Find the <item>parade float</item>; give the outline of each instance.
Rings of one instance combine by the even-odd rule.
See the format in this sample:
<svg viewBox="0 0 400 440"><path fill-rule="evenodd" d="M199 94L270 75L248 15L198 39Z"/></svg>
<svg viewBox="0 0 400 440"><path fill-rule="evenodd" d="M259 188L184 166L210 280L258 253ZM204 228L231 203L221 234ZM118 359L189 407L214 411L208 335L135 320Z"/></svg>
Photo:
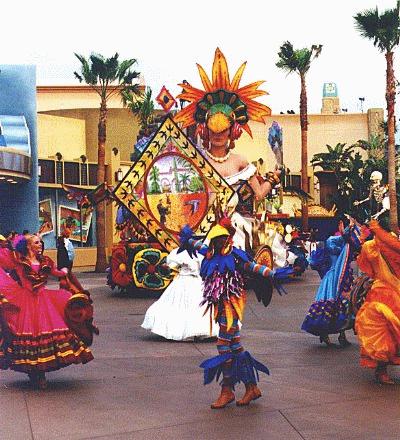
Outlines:
<svg viewBox="0 0 400 440"><path fill-rule="evenodd" d="M177 247L179 242L178 235L181 228L187 223L199 237L205 237L213 224L217 207L225 209L234 192L173 121L167 117L145 147L140 156L115 189L113 195L119 205L116 226L122 240L113 246L109 276L110 287L116 287L128 291L139 289L159 291L164 290L173 278L173 274L165 263L166 257L171 250Z"/></svg>
<svg viewBox="0 0 400 440"><path fill-rule="evenodd" d="M206 239L210 228L215 225L221 214L230 218L236 231L232 241L235 247L246 251L259 263L271 268L278 265L272 249L275 243L275 252L282 251L286 256L280 264L286 266L291 264L288 259L289 252L281 236L275 233L271 240L270 233L259 234L260 226L258 221L256 199L261 201L281 184L283 164L281 131L271 135L270 143L276 157L277 166L274 171L262 173L244 157L231 152L243 131L252 136L249 121L265 122L263 118L271 114L270 108L253 99L267 93L258 89L262 81L255 82L245 86L239 86L246 63L242 64L230 82L227 61L218 47L215 52L211 78L200 65L199 72L204 90L196 88L186 82L181 83L182 91L178 98L190 104L176 113L173 119L168 115L154 134L143 147L140 155L114 191L114 197L120 205L120 218L116 223L123 232L129 223L131 239L123 238L113 250L109 280L111 287L117 286L126 290L138 288L161 290L167 286L173 276L165 266L165 258L170 251L179 246L179 231L187 224L199 238ZM175 101L166 88L160 92L157 101L168 113ZM187 133L194 127L195 132L187 136L183 130Z"/></svg>
<svg viewBox="0 0 400 440"><path fill-rule="evenodd" d="M115 222L115 227L120 241L113 246L108 277L109 286L124 292L133 292L144 289L149 291L162 292L173 279L174 273L166 264L166 257L171 250L179 246L178 233L186 223L195 231L196 236L204 239L215 220L216 210L230 210L230 200L238 194L239 199L239 211L241 215L232 217L237 232L236 243L252 255L261 264L276 268L290 265L296 267L295 273L301 274L306 266L304 259L300 260L291 248L299 237L297 229L286 226L286 230L279 222L269 220L266 216L258 220L254 210L255 204L251 191L244 182L237 192L222 178L200 151L170 117L166 118L144 148L140 156L114 190L113 197L119 205Z"/></svg>

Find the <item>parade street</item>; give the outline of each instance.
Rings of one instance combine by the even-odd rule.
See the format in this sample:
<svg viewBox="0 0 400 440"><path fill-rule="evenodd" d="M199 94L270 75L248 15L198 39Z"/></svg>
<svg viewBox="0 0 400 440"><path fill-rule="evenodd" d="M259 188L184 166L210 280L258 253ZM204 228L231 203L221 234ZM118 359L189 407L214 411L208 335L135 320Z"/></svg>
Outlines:
<svg viewBox="0 0 400 440"><path fill-rule="evenodd" d="M238 407L233 404L222 410L210 410L210 404L219 394L219 386L215 383L203 387L202 370L197 366L206 358L217 354L214 342L170 342L149 333L140 327L146 309L157 297L134 297L113 293L105 283L105 274L78 273L79 280L91 291L95 306L95 320L101 331L92 346L95 360L84 366L73 366L48 374L49 388L44 391L32 390L25 375L9 371L1 372L0 415L0 436L1 440L90 439L237 439L300 440L349 439L356 440L400 438L399 407L399 385L379 385L374 382L373 370L360 369L357 338L349 331L350 347L343 349L321 345L319 339L301 331L300 327L320 281L315 271L307 270L301 278L287 286L288 295L281 297L275 293L269 308L264 308L250 292L242 334L243 346L269 367L271 375L259 377L263 396L248 407ZM243 384L235 389L239 398L243 393ZM400 371L390 370L391 374L400 376Z"/></svg>

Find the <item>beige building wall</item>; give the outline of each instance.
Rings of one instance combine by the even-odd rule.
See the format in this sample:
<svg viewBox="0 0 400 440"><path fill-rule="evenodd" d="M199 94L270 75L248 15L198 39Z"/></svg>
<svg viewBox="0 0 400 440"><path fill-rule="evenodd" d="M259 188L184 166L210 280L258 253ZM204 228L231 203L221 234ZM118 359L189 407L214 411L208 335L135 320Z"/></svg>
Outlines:
<svg viewBox="0 0 400 440"><path fill-rule="evenodd" d="M253 134L253 140L245 132L236 143L236 152L245 155L249 161L254 161L261 157L267 164L267 168L273 168L276 162L268 141L268 131L273 121L278 122L283 130L283 152L285 165L295 174L301 171L301 135L299 115L286 115L272 115L266 119L266 124L250 122L250 126ZM327 151L326 144L333 146L340 142L350 145L361 139L368 140L369 135L368 120L368 113L353 114L343 113L336 115L329 115L315 114L309 115L308 138L308 156L310 161L314 154Z"/></svg>
<svg viewBox="0 0 400 440"><path fill-rule="evenodd" d="M73 118L42 114L38 114L37 122L38 126L38 148L40 157L45 158L53 156L58 152L62 153L64 160L71 160L79 158L79 156L86 153L86 124L84 119Z"/></svg>
<svg viewBox="0 0 400 440"><path fill-rule="evenodd" d="M138 124L130 111L125 108L109 108L107 115L107 138L106 142L107 148L111 149L117 147L120 152L121 161L130 161L130 155L133 151L139 129ZM74 120L80 119L85 121L86 127L86 148L85 153L89 161L97 162L98 127L99 109L86 108L78 109L54 110L45 112L49 115L60 116L67 118L71 118Z"/></svg>
<svg viewBox="0 0 400 440"><path fill-rule="evenodd" d="M100 104L100 96L92 87L84 85L75 85L71 86L37 86L37 112L45 112L53 110L60 110L84 108L99 108ZM122 103L118 94L114 94L108 101L108 108L122 108Z"/></svg>
<svg viewBox="0 0 400 440"><path fill-rule="evenodd" d="M97 162L97 143L100 100L98 93L88 86L82 85L74 86L37 86L37 108L38 114L45 114L68 118L77 119L85 121L86 127L86 149L78 155L85 153L89 161ZM123 107L120 96L116 94L108 101L107 138L106 145L111 149L115 147L119 148L121 160L126 161L130 160L130 155L133 151L133 148L139 129L137 121L133 116L129 109ZM42 155L39 143L39 155Z"/></svg>

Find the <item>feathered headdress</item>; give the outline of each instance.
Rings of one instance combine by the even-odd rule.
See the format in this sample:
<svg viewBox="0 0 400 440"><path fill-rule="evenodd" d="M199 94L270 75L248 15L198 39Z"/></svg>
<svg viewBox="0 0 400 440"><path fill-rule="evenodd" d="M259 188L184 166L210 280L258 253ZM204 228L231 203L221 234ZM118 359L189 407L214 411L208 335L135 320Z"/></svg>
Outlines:
<svg viewBox="0 0 400 440"><path fill-rule="evenodd" d="M177 113L174 119L177 123L182 123L182 129L198 123L198 133L202 136L206 127L216 133L221 132L233 126L233 137L237 140L243 129L252 137L251 129L248 124L249 120L264 122L263 117L271 114L270 108L253 99L268 93L257 88L265 81L258 81L242 87L239 86L246 63L245 61L239 68L231 81L226 60L222 52L217 47L215 54L212 70L212 79L210 80L202 66L197 64L204 91L187 84L178 84L184 89L178 98L191 103Z"/></svg>

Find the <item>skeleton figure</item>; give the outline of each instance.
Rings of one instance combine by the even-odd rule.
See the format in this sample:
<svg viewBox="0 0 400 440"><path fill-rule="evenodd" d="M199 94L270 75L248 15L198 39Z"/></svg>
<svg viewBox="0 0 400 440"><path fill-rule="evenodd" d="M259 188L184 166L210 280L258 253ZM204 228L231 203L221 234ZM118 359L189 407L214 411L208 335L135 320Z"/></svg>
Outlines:
<svg viewBox="0 0 400 440"><path fill-rule="evenodd" d="M366 202L369 201L371 215L371 219L377 219L384 213L390 209L390 203L389 198L388 191L386 186L381 184L382 178L382 174L378 171L374 171L371 173L370 180L371 182L369 196L363 200L354 202L354 205L357 206Z"/></svg>

